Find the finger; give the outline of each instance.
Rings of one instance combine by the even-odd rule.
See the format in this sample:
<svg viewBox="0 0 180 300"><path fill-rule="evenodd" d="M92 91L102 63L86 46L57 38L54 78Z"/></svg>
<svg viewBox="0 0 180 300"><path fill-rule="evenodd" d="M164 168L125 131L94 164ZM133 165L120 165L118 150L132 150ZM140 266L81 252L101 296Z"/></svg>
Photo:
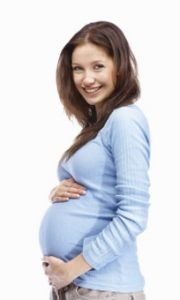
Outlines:
<svg viewBox="0 0 180 300"><path fill-rule="evenodd" d="M81 194L82 195L86 194L86 191L84 190L71 187L66 187L66 190L59 189L59 191L57 188L56 192L55 190L51 196L51 200L52 198L61 197L59 198L63 197L67 198L69 197L73 197L77 195L78 198Z"/></svg>
<svg viewBox="0 0 180 300"><path fill-rule="evenodd" d="M73 188L75 188L79 190L85 190L87 189L83 186L77 183L73 183L73 185L72 183L70 187Z"/></svg>
<svg viewBox="0 0 180 300"><path fill-rule="evenodd" d="M72 179L65 179L61 181L60 184L62 184L64 186L72 186L73 183L74 185L74 180Z"/></svg>
<svg viewBox="0 0 180 300"><path fill-rule="evenodd" d="M73 183L72 186L73 187L84 190L86 189L85 186L82 185L78 183Z"/></svg>
<svg viewBox="0 0 180 300"><path fill-rule="evenodd" d="M61 191L61 194L58 194L51 198L53 199L51 201L55 202L58 201L66 201L73 198L77 199L82 195L75 193L64 192L62 193Z"/></svg>
<svg viewBox="0 0 180 300"><path fill-rule="evenodd" d="M71 193L67 191L62 191L64 192L60 191L59 192L57 191L55 195L53 195L52 199L57 199L59 198L60 200L63 199L61 200L65 199L69 199L71 197L80 197L80 194L75 193Z"/></svg>
<svg viewBox="0 0 180 300"><path fill-rule="evenodd" d="M51 199L54 195L56 191L57 187L54 187L49 194L49 198L48 196L49 200L51 200Z"/></svg>
<svg viewBox="0 0 180 300"><path fill-rule="evenodd" d="M42 266L44 270L45 272L45 270L49 265L48 257L44 256L42 259Z"/></svg>
<svg viewBox="0 0 180 300"><path fill-rule="evenodd" d="M67 179L64 179L64 181L65 181L73 183L76 181L71 177Z"/></svg>
<svg viewBox="0 0 180 300"><path fill-rule="evenodd" d="M69 197L56 197L51 199L50 198L51 202L55 203L58 202L56 203L61 202L65 202L69 200Z"/></svg>
<svg viewBox="0 0 180 300"><path fill-rule="evenodd" d="M44 268L45 268L49 266L49 263L47 262L42 262L43 269Z"/></svg>
<svg viewBox="0 0 180 300"><path fill-rule="evenodd" d="M65 188L65 186L62 186L58 188L59 187L57 187L51 191L50 196L49 194L49 199L51 200L57 197L61 198L62 197L68 198L68 195L65 193L67 192Z"/></svg>
<svg viewBox="0 0 180 300"><path fill-rule="evenodd" d="M85 194L86 193L85 189L72 187L69 187L67 190L68 193L79 194Z"/></svg>
<svg viewBox="0 0 180 300"><path fill-rule="evenodd" d="M51 198L52 201L57 201L55 200L61 201L65 201L69 200L69 194L70 193L66 192L58 191L60 192L56 192L56 194L54 194Z"/></svg>
<svg viewBox="0 0 180 300"><path fill-rule="evenodd" d="M48 262L49 264L49 256L43 256L41 260L43 261L41 262Z"/></svg>
<svg viewBox="0 0 180 300"><path fill-rule="evenodd" d="M42 259L42 264L45 266L49 266L51 263L51 256L43 256Z"/></svg>
<svg viewBox="0 0 180 300"><path fill-rule="evenodd" d="M57 191L55 195L52 196L52 198L57 198L55 197L59 198L57 197L61 198L65 198L63 197L68 198L74 196L80 196L80 193L73 190L70 190L70 188L66 191Z"/></svg>
<svg viewBox="0 0 180 300"><path fill-rule="evenodd" d="M48 266L44 268L44 271L45 275L49 276L52 272L52 269L50 263Z"/></svg>
<svg viewBox="0 0 180 300"><path fill-rule="evenodd" d="M45 275L49 276L52 272L50 264L44 263L42 263L43 269Z"/></svg>
<svg viewBox="0 0 180 300"><path fill-rule="evenodd" d="M62 183L63 185L68 187L72 187L82 190L80 189L85 190L85 187L82 185L76 182L72 179L66 179L68 180L63 180Z"/></svg>
<svg viewBox="0 0 180 300"><path fill-rule="evenodd" d="M73 199L77 199L80 198L81 195L79 194L73 193L69 193L69 198Z"/></svg>
<svg viewBox="0 0 180 300"><path fill-rule="evenodd" d="M65 193L70 193L80 195L78 194L82 195L86 193L86 191L84 187L80 185L75 183L73 184L67 180L63 180L56 188L52 189L51 193L50 193L49 197L50 201L52 198L59 197L68 197L69 195ZM71 196L74 197L74 195Z"/></svg>

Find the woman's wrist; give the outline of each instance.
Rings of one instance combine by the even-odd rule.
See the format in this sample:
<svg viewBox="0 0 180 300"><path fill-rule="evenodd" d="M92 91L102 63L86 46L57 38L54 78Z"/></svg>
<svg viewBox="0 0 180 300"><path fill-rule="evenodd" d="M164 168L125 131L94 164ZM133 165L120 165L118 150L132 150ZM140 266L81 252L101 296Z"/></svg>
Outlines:
<svg viewBox="0 0 180 300"><path fill-rule="evenodd" d="M82 252L81 254L77 256L68 262L66 263L67 271L67 276L73 280L79 276L85 273L91 269L93 268L88 264L84 258Z"/></svg>

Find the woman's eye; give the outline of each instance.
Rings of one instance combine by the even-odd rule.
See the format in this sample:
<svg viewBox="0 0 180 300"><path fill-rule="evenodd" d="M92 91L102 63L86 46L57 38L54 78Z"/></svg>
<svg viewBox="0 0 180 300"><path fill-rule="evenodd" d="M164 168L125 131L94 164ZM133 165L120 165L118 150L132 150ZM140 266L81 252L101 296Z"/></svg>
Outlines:
<svg viewBox="0 0 180 300"><path fill-rule="evenodd" d="M96 69L94 70L98 70L104 68L104 65L100 64L96 64L94 68Z"/></svg>
<svg viewBox="0 0 180 300"><path fill-rule="evenodd" d="M82 69L82 68L78 66L74 66L73 68L72 66L72 70L78 72L76 71L81 71Z"/></svg>

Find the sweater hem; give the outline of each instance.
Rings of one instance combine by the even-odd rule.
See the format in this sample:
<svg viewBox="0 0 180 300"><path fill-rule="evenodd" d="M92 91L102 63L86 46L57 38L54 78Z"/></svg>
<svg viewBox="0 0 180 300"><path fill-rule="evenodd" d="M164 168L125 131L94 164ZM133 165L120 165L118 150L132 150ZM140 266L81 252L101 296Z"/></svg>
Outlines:
<svg viewBox="0 0 180 300"><path fill-rule="evenodd" d="M109 283L104 285L92 281L87 283L85 282L81 282L80 280L76 280L72 282L79 287L90 289L105 291L108 291L122 293L128 293L139 292L144 290L144 286L143 284L137 285L139 284L133 285L119 285L121 284L113 285L115 284L111 285Z"/></svg>

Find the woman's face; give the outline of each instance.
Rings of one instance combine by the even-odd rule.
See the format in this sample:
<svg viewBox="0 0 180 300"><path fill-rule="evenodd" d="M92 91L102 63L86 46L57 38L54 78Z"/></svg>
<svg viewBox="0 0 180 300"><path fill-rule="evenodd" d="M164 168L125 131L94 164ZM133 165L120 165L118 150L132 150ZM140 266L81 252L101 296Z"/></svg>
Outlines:
<svg viewBox="0 0 180 300"><path fill-rule="evenodd" d="M103 48L91 43L86 43L75 48L72 54L72 65L73 79L76 87L79 92L83 97L87 103L91 105L95 105L97 112L101 105L101 104L105 99L111 95L114 90L116 82L116 73L114 64L113 60L106 52Z"/></svg>

